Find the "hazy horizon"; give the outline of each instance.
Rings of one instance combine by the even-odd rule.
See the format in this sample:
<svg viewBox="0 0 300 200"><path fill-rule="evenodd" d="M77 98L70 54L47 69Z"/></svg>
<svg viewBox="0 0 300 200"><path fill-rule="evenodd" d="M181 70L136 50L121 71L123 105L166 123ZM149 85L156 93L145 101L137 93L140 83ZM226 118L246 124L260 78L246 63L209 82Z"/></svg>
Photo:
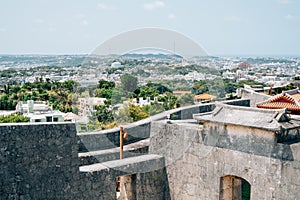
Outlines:
<svg viewBox="0 0 300 200"><path fill-rule="evenodd" d="M195 1L147 0L140 1L136 0L129 1L112 0L71 1L45 0L38 1L32 0L25 1L15 0L0 2L0 54L90 54L96 47L112 37L130 30L148 27L154 27L176 31L192 39L203 47L209 55L300 55L300 42L299 38L300 32L300 1L292 0L267 0L263 1L255 0L251 1L235 0L222 1L218 0L204 1L205 0Z"/></svg>

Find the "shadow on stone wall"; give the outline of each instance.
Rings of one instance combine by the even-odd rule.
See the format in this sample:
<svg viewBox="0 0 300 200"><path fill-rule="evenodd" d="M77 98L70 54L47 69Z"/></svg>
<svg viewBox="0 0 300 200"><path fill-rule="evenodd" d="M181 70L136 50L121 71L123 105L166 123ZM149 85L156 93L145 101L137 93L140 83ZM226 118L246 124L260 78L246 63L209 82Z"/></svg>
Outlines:
<svg viewBox="0 0 300 200"><path fill-rule="evenodd" d="M150 137L150 128L151 122L167 118L167 115L171 115L174 120L178 120L192 119L194 114L198 113L209 112L215 108L215 104L211 103L212 104L202 104L184 107L179 108L167 111L137 122L132 123L125 126L128 130L129 138L124 141L124 145L128 144L142 140ZM78 134L78 140L79 152L83 152L101 150L119 147L119 128L112 128L114 129L105 130L97 132L83 133ZM239 104L244 104L245 100L240 100L235 103L237 106L239 101L242 102Z"/></svg>

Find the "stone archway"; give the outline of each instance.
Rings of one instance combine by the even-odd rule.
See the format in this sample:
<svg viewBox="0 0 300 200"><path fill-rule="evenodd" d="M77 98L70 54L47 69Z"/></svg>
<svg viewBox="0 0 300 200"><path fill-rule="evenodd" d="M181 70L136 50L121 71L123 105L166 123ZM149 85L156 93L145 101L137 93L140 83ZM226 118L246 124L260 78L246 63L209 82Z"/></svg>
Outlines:
<svg viewBox="0 0 300 200"><path fill-rule="evenodd" d="M229 175L227 175L220 178L220 200L250 200L251 192L251 186L249 182L244 179L240 177Z"/></svg>

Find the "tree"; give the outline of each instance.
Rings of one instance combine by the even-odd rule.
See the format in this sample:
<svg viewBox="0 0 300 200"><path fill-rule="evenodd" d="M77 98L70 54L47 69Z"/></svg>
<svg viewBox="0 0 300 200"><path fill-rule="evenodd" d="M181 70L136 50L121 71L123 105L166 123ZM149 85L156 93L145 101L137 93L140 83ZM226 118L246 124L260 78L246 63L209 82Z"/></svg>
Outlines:
<svg viewBox="0 0 300 200"><path fill-rule="evenodd" d="M164 109L163 105L158 103L155 103L149 106L145 106L145 108L149 107L147 110L148 112L151 116L162 112L164 111Z"/></svg>
<svg viewBox="0 0 300 200"><path fill-rule="evenodd" d="M149 112L147 112L148 107L142 107L138 105L130 104L128 104L124 106L123 109L120 110L116 116L116 121L117 119L118 123L129 123L141 120L146 118L150 116Z"/></svg>
<svg viewBox="0 0 300 200"><path fill-rule="evenodd" d="M139 87L135 92L136 93L138 97L145 97L143 98L150 97L152 98L159 95L159 91L156 88L147 86L141 86L143 87Z"/></svg>
<svg viewBox="0 0 300 200"><path fill-rule="evenodd" d="M146 86L156 89L159 93L160 94L164 94L166 92L172 92L169 88L159 83L154 83L150 81L150 82L147 83Z"/></svg>
<svg viewBox="0 0 300 200"><path fill-rule="evenodd" d="M74 92L76 87L79 85L78 83L73 80L67 80L63 82L63 87L69 91L70 92Z"/></svg>
<svg viewBox="0 0 300 200"><path fill-rule="evenodd" d="M98 121L104 123L104 124L107 123L112 122L114 119L112 111L106 106L102 105L100 105L95 107L96 110L95 114L97 118Z"/></svg>
<svg viewBox="0 0 300 200"><path fill-rule="evenodd" d="M159 102L163 102L163 106L165 110L168 110L173 109L179 107L179 103L178 98L170 93L167 93L163 96L159 96L158 99Z"/></svg>
<svg viewBox="0 0 300 200"><path fill-rule="evenodd" d="M129 107L129 114L132 121L133 122L141 120L146 118L150 116L149 113L148 113L143 109L144 108L138 105L130 104Z"/></svg>
<svg viewBox="0 0 300 200"><path fill-rule="evenodd" d="M15 113L17 114L14 114L6 116L0 116L0 123L10 123L25 122L29 122L30 120L30 118L22 116L20 113Z"/></svg>
<svg viewBox="0 0 300 200"><path fill-rule="evenodd" d="M121 79L121 83L122 89L128 92L134 92L137 88L138 81L137 77L134 76L127 73L125 74L120 77Z"/></svg>
<svg viewBox="0 0 300 200"><path fill-rule="evenodd" d="M105 88L101 89L97 88L95 91L94 95L97 97L105 98L109 99L113 98L112 97L113 90L111 89L103 89Z"/></svg>
<svg viewBox="0 0 300 200"><path fill-rule="evenodd" d="M111 89L115 88L115 83L113 82L107 81L103 79L99 80L98 83L97 88L104 89Z"/></svg>
<svg viewBox="0 0 300 200"><path fill-rule="evenodd" d="M182 106L193 105L194 103L194 95L190 94L186 94L184 95L183 95L179 98L180 106Z"/></svg>

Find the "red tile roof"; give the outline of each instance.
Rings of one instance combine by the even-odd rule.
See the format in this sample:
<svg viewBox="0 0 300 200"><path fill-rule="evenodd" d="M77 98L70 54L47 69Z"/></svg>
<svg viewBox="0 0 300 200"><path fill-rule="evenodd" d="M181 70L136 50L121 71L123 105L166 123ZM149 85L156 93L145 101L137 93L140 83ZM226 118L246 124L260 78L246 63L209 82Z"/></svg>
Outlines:
<svg viewBox="0 0 300 200"><path fill-rule="evenodd" d="M258 109L259 108L272 109L278 109L287 108L287 110L294 112L299 112L300 110L300 105L299 98L300 100L300 95L299 93L293 94L291 95L286 92L283 92L283 93L270 98L268 101L262 102L257 104Z"/></svg>
<svg viewBox="0 0 300 200"><path fill-rule="evenodd" d="M299 102L300 98L300 94L298 93L296 94L290 95L292 96L298 100Z"/></svg>
<svg viewBox="0 0 300 200"><path fill-rule="evenodd" d="M286 108L291 111L300 111L300 107L297 105L289 103L279 102L274 102L270 103L266 103L259 105L256 106L259 108L274 109L279 109Z"/></svg>

